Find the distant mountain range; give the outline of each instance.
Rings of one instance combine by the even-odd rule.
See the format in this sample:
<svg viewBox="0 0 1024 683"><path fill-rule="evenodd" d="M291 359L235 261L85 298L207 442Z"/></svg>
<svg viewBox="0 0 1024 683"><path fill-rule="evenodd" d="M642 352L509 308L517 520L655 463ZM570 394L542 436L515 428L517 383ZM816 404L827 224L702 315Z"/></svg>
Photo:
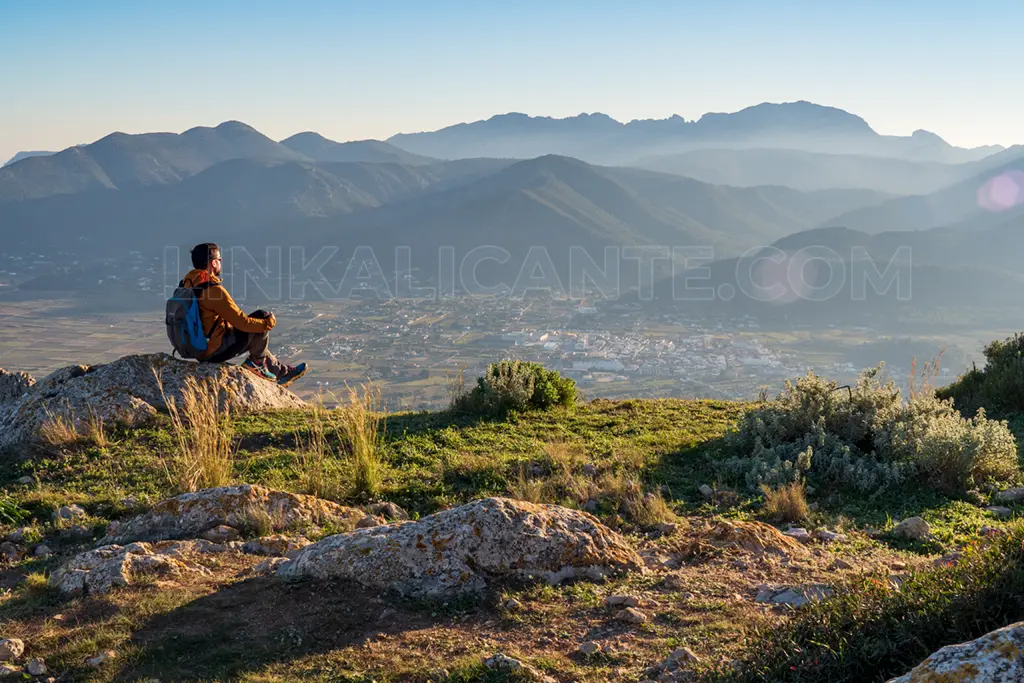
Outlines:
<svg viewBox="0 0 1024 683"><path fill-rule="evenodd" d="M708 114L691 123L679 118L621 123L601 114L556 119L512 114L426 133L396 136L387 141L336 142L310 131L277 142L237 120L181 133L116 134L53 154L28 156L0 169L0 236L6 247L91 253L190 245L206 239L247 246L372 246L379 255L393 256L395 246L409 246L422 276L437 275L439 249L453 247L458 258L479 246L499 247L512 255L507 263L490 262L485 270L490 278L514 279L531 246L546 247L561 278L569 275L568 253L579 246L597 263L608 246L712 247L716 259L736 257L750 249L791 239L841 240L883 251L892 240L912 242L916 254L929 255L926 278L954 263L961 269L991 268L983 277L1017 276L1022 247L1015 231L1024 221L1024 147L959 149L924 131L907 137L879 136L862 119L841 110L801 102L750 107L734 114ZM594 163L595 158L635 159L635 163ZM937 292L963 278L936 279Z"/></svg>
<svg viewBox="0 0 1024 683"><path fill-rule="evenodd" d="M240 159L317 162L345 161L386 162L420 165L431 161L377 141L337 143L312 133L298 134L279 144L244 123L233 121L223 123L214 128L197 127L180 134L166 133L130 134L114 133L88 145L73 147L52 155L27 157L0 170L0 202L20 201L104 189L120 189L178 183L224 161Z"/></svg>
<svg viewBox="0 0 1024 683"><path fill-rule="evenodd" d="M366 162L395 163L415 166L433 164L440 160L414 154L377 140L368 140L340 143L327 139L315 132L307 132L297 134L282 141L281 144L311 160L327 162Z"/></svg>
<svg viewBox="0 0 1024 683"><path fill-rule="evenodd" d="M920 130L907 137L878 135L862 118L839 109L802 101L782 104L764 103L733 113L709 113L692 122L677 116L659 120L635 120L624 124L600 112L559 119L515 113L499 115L483 121L456 124L433 132L395 134L387 142L420 155L450 159L486 156L528 158L549 154L572 156L593 163L615 165L637 165L641 159L705 148L747 149L752 148L790 149L823 153L864 155L926 162L957 163L973 161L1001 150L998 146L964 149L951 146L935 134Z"/></svg>

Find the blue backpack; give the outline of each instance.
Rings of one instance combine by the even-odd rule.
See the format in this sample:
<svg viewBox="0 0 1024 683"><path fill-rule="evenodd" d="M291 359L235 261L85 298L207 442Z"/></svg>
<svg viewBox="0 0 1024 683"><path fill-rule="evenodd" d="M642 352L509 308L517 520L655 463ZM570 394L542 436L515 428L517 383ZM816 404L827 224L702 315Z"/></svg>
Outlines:
<svg viewBox="0 0 1024 683"><path fill-rule="evenodd" d="M199 359L207 349L207 339L202 326L198 300L200 293L213 283L207 282L194 287L186 287L182 280L166 304L165 319L168 337L175 352L183 358Z"/></svg>

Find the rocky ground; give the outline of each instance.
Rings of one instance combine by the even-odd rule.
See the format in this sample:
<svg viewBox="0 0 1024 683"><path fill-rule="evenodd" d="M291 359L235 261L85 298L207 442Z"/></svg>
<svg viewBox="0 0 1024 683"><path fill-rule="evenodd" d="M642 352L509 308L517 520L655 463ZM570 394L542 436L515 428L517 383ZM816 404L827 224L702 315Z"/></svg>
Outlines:
<svg viewBox="0 0 1024 683"><path fill-rule="evenodd" d="M383 429L380 483L373 495L355 492L344 456L338 456L335 487L317 484L325 498L309 494L310 422L320 417L239 373L227 397L262 395L255 410L240 398L233 417L234 484L179 495L163 468L176 442L140 367L167 362L136 357L123 369L103 367L55 382L0 374L0 421L29 413L39 418L12 443L0 472L7 493L0 506L6 539L0 545L0 673L44 680L459 681L494 680L623 681L725 680L758 639L864 587L897 596L920 577L958 566L1014 531L1023 489L961 501L923 493L882 501L822 499L797 527L761 515L758 496L718 485L709 464L716 440L743 406L710 402L658 401L592 402L569 414L544 414L505 421L465 422L442 414L392 415ZM1011 650L1022 646L1019 626L938 654L900 680L1017 680ZM105 395L108 406L150 405L149 418L97 434L77 405L94 404L93 391ZM40 437L41 425L62 404L82 433L60 444ZM179 391L182 379L165 384L165 392ZM972 666L990 677L965 678ZM61 390L80 398L63 405ZM190 368L170 362L181 377ZM132 377L120 390L115 377Z"/></svg>

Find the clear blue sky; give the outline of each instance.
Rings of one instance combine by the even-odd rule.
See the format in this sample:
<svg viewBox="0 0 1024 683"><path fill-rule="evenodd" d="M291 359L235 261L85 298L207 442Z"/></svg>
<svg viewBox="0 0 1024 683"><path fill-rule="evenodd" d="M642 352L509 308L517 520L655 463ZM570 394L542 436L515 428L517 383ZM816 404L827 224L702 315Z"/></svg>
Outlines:
<svg viewBox="0 0 1024 683"><path fill-rule="evenodd" d="M450 1L218 2L0 0L0 162L22 149L56 149L94 140L110 132L178 131L231 119L243 120L276 139L309 129L339 140L385 138L394 133L428 130L510 111L556 116L602 111L620 120L681 115L690 120L708 111L734 111L755 103L808 100L861 114L879 133L905 134L924 127L961 146L1024 143L1024 90L1020 85L1020 42L1024 21L1024 2L1017 0L851 2L772 0L742 1L664 0L537 2Z"/></svg>

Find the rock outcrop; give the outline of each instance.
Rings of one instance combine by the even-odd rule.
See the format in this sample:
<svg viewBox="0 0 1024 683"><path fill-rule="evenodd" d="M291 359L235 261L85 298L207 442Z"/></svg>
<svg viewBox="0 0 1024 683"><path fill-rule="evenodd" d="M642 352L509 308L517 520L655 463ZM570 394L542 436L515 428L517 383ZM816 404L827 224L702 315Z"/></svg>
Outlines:
<svg viewBox="0 0 1024 683"><path fill-rule="evenodd" d="M277 567L279 577L345 578L367 586L419 597L440 597L483 591L489 577L539 578L554 584L572 577L598 578L618 570L642 570L643 562L624 539L587 513L552 505L541 505L501 498L488 498L413 521L398 522L328 537L303 549L292 560Z"/></svg>
<svg viewBox="0 0 1024 683"><path fill-rule="evenodd" d="M275 532L321 526L328 523L337 527L351 529L366 513L311 496L273 490L257 485L242 484L201 490L161 501L149 511L124 522L115 522L108 526L107 534L97 545L125 544L137 541L195 538L210 530L223 525L237 529L256 526L263 527Z"/></svg>
<svg viewBox="0 0 1024 683"><path fill-rule="evenodd" d="M935 681L956 681L960 683L999 683L1024 680L1024 622L1019 622L986 634L975 640L941 648L905 675L890 680L889 683L923 683Z"/></svg>
<svg viewBox="0 0 1024 683"><path fill-rule="evenodd" d="M0 405L10 402L19 398L23 395L35 384L35 380L29 374L22 372L9 372L0 367Z"/></svg>
<svg viewBox="0 0 1024 683"><path fill-rule="evenodd" d="M182 559L182 550L176 542L153 545L145 543L134 543L127 546L110 545L80 554L54 572L48 581L51 586L66 594L101 594L118 587L128 586L145 576L178 576L186 572L208 572L202 566Z"/></svg>
<svg viewBox="0 0 1024 683"><path fill-rule="evenodd" d="M237 366L207 363L197 363L176 359L165 353L126 356L107 364L91 366L79 365L61 368L36 384L27 375L12 380L10 373L0 377L0 450L38 439L42 425L55 417L63 418L82 432L93 417L108 423L114 422L135 425L145 422L159 410L166 410L165 396L179 402L189 379L208 384L217 390L221 409L239 413L301 407L307 405L294 394ZM2 396L19 393L5 401Z"/></svg>

